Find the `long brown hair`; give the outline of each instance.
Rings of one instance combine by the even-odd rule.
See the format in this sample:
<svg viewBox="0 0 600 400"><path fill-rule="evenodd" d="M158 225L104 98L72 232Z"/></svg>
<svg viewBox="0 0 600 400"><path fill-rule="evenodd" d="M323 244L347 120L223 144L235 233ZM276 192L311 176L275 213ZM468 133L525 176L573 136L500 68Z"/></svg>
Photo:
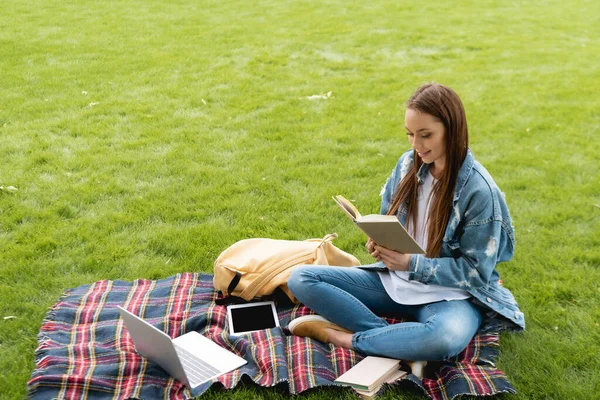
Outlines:
<svg viewBox="0 0 600 400"><path fill-rule="evenodd" d="M431 258L439 256L445 231L453 207L453 196L460 168L468 152L468 129L464 107L459 97L453 90L446 86L438 84L424 84L410 98L406 104L407 108L431 115L439 120L445 127L445 139L446 154L445 165L440 177L433 188L432 196L427 223L428 231L426 256ZM406 222L411 221L414 228L417 222L417 204L418 184L417 173L423 163L413 149L413 163L407 174L401 181L395 191L394 199L387 214L395 215L401 205L406 204L407 212Z"/></svg>

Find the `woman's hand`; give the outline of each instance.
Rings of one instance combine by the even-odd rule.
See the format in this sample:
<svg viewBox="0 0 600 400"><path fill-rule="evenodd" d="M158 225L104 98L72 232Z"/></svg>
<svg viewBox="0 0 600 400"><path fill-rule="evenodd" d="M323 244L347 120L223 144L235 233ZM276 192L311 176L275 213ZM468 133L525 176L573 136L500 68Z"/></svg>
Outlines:
<svg viewBox="0 0 600 400"><path fill-rule="evenodd" d="M375 242L370 238L369 238L365 245L366 248L370 255L371 255L374 257L373 253L375 250Z"/></svg>
<svg viewBox="0 0 600 400"><path fill-rule="evenodd" d="M391 270L400 271L408 271L410 264L411 254L406 254L397 252L374 244L373 246L374 250L371 254L374 257L379 261L383 262L386 267ZM369 243L367 241L367 246Z"/></svg>

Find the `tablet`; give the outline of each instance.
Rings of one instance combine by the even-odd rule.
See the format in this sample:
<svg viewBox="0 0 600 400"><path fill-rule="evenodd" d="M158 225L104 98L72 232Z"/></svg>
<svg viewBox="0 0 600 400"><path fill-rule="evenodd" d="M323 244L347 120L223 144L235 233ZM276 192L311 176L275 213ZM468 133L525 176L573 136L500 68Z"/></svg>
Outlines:
<svg viewBox="0 0 600 400"><path fill-rule="evenodd" d="M268 301L266 302L258 302L252 303L231 305L227 306L227 313L229 325L229 331L231 335L240 335L260 330L274 328L280 326L274 302Z"/></svg>

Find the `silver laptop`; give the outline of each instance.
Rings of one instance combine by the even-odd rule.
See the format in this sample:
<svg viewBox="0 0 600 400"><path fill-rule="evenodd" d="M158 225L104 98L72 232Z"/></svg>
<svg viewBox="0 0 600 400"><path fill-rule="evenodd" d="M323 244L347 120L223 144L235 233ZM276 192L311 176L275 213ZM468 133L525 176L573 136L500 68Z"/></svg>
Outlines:
<svg viewBox="0 0 600 400"><path fill-rule="evenodd" d="M188 388L192 389L207 381L238 368L248 362L195 331L189 332L172 340L168 335L122 307L118 307L120 314L123 319L137 352L160 366L174 378L185 384Z"/></svg>

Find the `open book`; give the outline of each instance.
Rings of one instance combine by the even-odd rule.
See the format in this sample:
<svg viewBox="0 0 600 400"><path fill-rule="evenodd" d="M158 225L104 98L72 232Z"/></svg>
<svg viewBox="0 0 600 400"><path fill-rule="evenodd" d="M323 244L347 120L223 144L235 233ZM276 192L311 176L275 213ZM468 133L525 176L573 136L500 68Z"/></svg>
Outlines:
<svg viewBox="0 0 600 400"><path fill-rule="evenodd" d="M380 246L406 254L424 254L425 252L405 229L399 221L396 216L392 215L373 214L362 216L357 209L351 202L340 195L332 197L334 200L366 235Z"/></svg>

